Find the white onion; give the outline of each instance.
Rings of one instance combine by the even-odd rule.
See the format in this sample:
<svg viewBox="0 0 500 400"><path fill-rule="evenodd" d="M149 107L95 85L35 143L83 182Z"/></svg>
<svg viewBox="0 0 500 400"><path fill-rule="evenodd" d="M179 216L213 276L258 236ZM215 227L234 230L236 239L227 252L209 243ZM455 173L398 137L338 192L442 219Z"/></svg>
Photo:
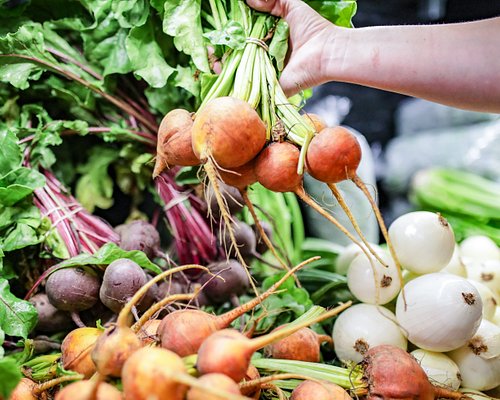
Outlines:
<svg viewBox="0 0 500 400"><path fill-rule="evenodd" d="M353 259L347 272L347 282L349 289L356 298L362 302L382 305L387 303L394 299L400 291L401 285L397 268L391 256L384 250L375 251L385 263L387 267L384 266L373 257L371 256L372 264L364 254L360 254Z"/></svg>
<svg viewBox="0 0 500 400"><path fill-rule="evenodd" d="M464 260L466 266L467 274L467 278L475 280L489 287L497 296L500 295L500 261L496 261L492 260L488 261L476 262L466 261Z"/></svg>
<svg viewBox="0 0 500 400"><path fill-rule="evenodd" d="M467 346L477 355L484 359L490 359L500 357L500 327L487 320L483 319L475 335L468 341Z"/></svg>
<svg viewBox="0 0 500 400"><path fill-rule="evenodd" d="M396 305L396 315L398 323L410 342L423 349L440 352L452 350L464 345L476 332L481 321L482 309L482 302L478 292L466 279L448 273L433 273L421 276L409 282L404 288L404 292L406 299L406 308L401 292L398 297Z"/></svg>
<svg viewBox="0 0 500 400"><path fill-rule="evenodd" d="M336 354L339 359L345 362L360 362L369 348L382 344L390 344L406 350L407 346L407 341L395 321L395 317L393 313L383 307L369 304L358 304L349 308L340 314L335 322L332 335Z"/></svg>
<svg viewBox="0 0 500 400"><path fill-rule="evenodd" d="M449 357L458 365L462 380L463 387L465 387L477 390L489 390L494 388L500 384L500 357L486 360L475 354L471 348L467 345L459 348L448 353Z"/></svg>
<svg viewBox="0 0 500 400"><path fill-rule="evenodd" d="M444 268L450 261L454 251L455 241L453 230L446 220L438 214L425 211L418 211L405 214L395 220L389 228L389 236L397 256L402 266L411 271L418 274L422 274L436 272Z"/></svg>
<svg viewBox="0 0 500 400"><path fill-rule="evenodd" d="M421 349L417 349L411 352L411 353L419 363L424 370L431 383L447 387L456 390L460 387L461 382L459 369L453 360L444 354Z"/></svg>
<svg viewBox="0 0 500 400"><path fill-rule="evenodd" d="M335 268L335 272L340 274L345 275L353 259L360 254L364 254L358 245L354 243L352 243L345 247L342 251L337 258ZM382 251L382 248L376 244L370 243L370 246L376 251ZM362 243L361 244L366 250L366 246Z"/></svg>
<svg viewBox="0 0 500 400"><path fill-rule="evenodd" d="M467 274L465 267L465 265L462 261L460 254L459 246L455 243L454 251L451 259L449 263L441 270L438 272L445 272L450 273L466 278Z"/></svg>
<svg viewBox="0 0 500 400"><path fill-rule="evenodd" d="M472 284L478 291L482 301L483 307L483 318L491 321L494 317L496 310L498 302L498 297L485 285L477 281L468 278L468 282Z"/></svg>
<svg viewBox="0 0 500 400"><path fill-rule="evenodd" d="M462 241L460 246L462 257L476 261L500 260L500 250L496 244L493 240L486 236L478 235L471 236Z"/></svg>
<svg viewBox="0 0 500 400"><path fill-rule="evenodd" d="M495 323L498 326L500 326L500 306L497 305L495 313L492 319L491 318L491 322Z"/></svg>

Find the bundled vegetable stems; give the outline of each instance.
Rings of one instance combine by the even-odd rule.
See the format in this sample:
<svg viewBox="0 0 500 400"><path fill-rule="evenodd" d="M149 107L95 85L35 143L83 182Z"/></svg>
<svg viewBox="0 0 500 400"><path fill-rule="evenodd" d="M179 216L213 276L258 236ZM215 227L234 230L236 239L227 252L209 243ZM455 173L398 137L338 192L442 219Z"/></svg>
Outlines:
<svg viewBox="0 0 500 400"><path fill-rule="evenodd" d="M286 53L286 36L276 27L285 23L273 17L253 11L243 2L235 0L210 0L210 12L201 13L212 30L207 33L207 37L225 36L225 40L212 40L216 55L220 56L223 64L221 71L212 84L201 93L201 104L195 115L183 115L181 110L174 110L166 115L159 129L155 175L159 174L165 167L202 165L214 192L224 223L240 261L246 265L237 248L227 207L219 189L219 179L239 189L243 195L249 185L258 182L271 191L280 192L292 192L327 219L359 246L371 262L372 256L382 264L386 265L366 240L349 208L335 185L339 182L350 179L368 199L374 211L393 258L399 267L398 261L377 205L371 194L356 172L361 159L361 148L355 136L343 127L328 128L317 116L300 114L296 106L288 101L278 81L278 67L273 63L279 46L282 54ZM326 183L350 220L361 242L305 192L302 182L304 170L320 181ZM246 201L251 211L253 206Z"/></svg>

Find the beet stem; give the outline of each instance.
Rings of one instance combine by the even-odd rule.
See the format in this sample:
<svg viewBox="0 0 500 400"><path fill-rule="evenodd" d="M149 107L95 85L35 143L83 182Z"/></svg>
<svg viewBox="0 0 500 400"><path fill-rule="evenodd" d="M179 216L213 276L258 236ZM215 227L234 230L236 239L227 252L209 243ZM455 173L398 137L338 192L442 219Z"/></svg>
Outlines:
<svg viewBox="0 0 500 400"><path fill-rule="evenodd" d="M170 303L178 301L189 300L193 299L197 294L197 292L193 293L185 294L177 294L166 297L152 305L139 319L132 327L132 329L136 334L142 327L151 317L153 315L165 306Z"/></svg>
<svg viewBox="0 0 500 400"><path fill-rule="evenodd" d="M256 213L253 205L248 196L248 193L246 189L242 190L239 190L244 200L246 205L250 212L256 226L262 239L274 256L283 267L286 271L290 270L289 266L283 261L277 252L272 242L264 230Z"/></svg>
<svg viewBox="0 0 500 400"><path fill-rule="evenodd" d="M383 265L387 264L381 258L374 250L366 239L357 222L348 205L342 196L342 195L338 189L335 184L327 184L327 185L343 210L348 217L353 227L358 234L360 238L367 248L370 253L374 256L377 261Z"/></svg>
<svg viewBox="0 0 500 400"><path fill-rule="evenodd" d="M219 329L227 327L233 321L240 316L247 312L251 310L267 298L276 292L276 291L287 279L304 266L320 259L319 255L304 261L285 273L283 277L271 286L268 290L264 292L260 295L252 299L246 303L223 314L219 315L216 319L216 323Z"/></svg>
<svg viewBox="0 0 500 400"><path fill-rule="evenodd" d="M66 375L56 378L47 381L42 383L38 384L33 388L32 393L35 396L37 396L51 388L65 382L71 381L80 380L84 379L84 376L80 374L72 374L70 375Z"/></svg>
<svg viewBox="0 0 500 400"><path fill-rule="evenodd" d="M405 293L404 288L404 283L402 273L402 268L389 236L385 223L378 206L370 192L368 190L365 184L357 174L351 180L363 193L370 203L379 224L379 226L386 242L391 255L396 265L398 272L398 277L400 281L402 299L403 299L405 310L407 306Z"/></svg>
<svg viewBox="0 0 500 400"><path fill-rule="evenodd" d="M370 263L374 275L375 287L376 295L374 296L377 304L380 296L380 288L377 282L379 282L376 269L373 263L373 259L368 252L358 240L342 225L332 215L327 212L306 193L302 185L295 190L296 195L321 215L328 220L333 224L353 242L358 246L365 255ZM382 265L386 265L383 262Z"/></svg>
<svg viewBox="0 0 500 400"><path fill-rule="evenodd" d="M163 272L153 278L140 288L125 305L118 315L117 322L118 327L128 327L127 320L132 308L147 292L154 284L168 276L181 271L188 269L201 269L209 273L210 273L209 269L200 265L194 264L189 264L183 266L177 267Z"/></svg>
<svg viewBox="0 0 500 400"><path fill-rule="evenodd" d="M443 398L456 400L465 399L469 399L471 398L464 393L448 389L443 387L435 386L434 387L434 399Z"/></svg>
<svg viewBox="0 0 500 400"><path fill-rule="evenodd" d="M72 320L79 328L83 328L86 327L86 326L81 319L79 313L75 311L74 311L70 313L70 315Z"/></svg>
<svg viewBox="0 0 500 400"><path fill-rule="evenodd" d="M204 164L204 168L209 180L212 185L224 224L229 233L231 244L234 247L237 258L244 268L249 279L249 281L256 296L260 296L252 276L249 271L249 268L241 254L235 238L234 231L231 223L231 219L226 201L222 197L219 185L218 175L213 159L209 156L206 163Z"/></svg>
<svg viewBox="0 0 500 400"><path fill-rule="evenodd" d="M348 301L330 310L311 320L307 319L300 323L292 326L286 326L279 330L275 331L263 336L252 339L251 340L252 343L251 348L257 350L286 337L303 328L322 321L326 319L330 318L338 314L346 309L352 305L352 301Z"/></svg>

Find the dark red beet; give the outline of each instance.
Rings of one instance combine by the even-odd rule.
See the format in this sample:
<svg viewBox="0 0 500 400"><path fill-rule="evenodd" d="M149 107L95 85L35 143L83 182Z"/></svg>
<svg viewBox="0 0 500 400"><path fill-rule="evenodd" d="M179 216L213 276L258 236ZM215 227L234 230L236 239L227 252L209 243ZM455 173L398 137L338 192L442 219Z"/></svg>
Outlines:
<svg viewBox="0 0 500 400"><path fill-rule="evenodd" d="M136 263L128 259L118 259L108 265L103 276L103 280L99 294L101 301L109 308L115 312L119 312L131 297L148 281L148 277L142 268ZM149 298L149 302L144 303L140 306L147 308L153 300Z"/></svg>
<svg viewBox="0 0 500 400"><path fill-rule="evenodd" d="M66 330L71 329L74 325L68 313L59 310L50 303L48 297L45 293L40 293L35 295L29 300L36 308L38 315L38 319L36 327L36 330L40 332L50 333L59 332Z"/></svg>
<svg viewBox="0 0 500 400"><path fill-rule="evenodd" d="M238 189L223 182L219 181L219 185L220 193L225 200L227 204L228 210L232 215L242 210L244 201ZM219 205L216 198L212 185L210 184L207 188L205 192L205 199L214 218L218 219L221 215Z"/></svg>
<svg viewBox="0 0 500 400"><path fill-rule="evenodd" d="M297 169L300 153L299 149L294 145L288 142L282 142L280 143L273 143L266 147L257 157L255 169L258 180L263 186L270 190L277 192L294 192L297 188L301 186L302 176L297 173Z"/></svg>
<svg viewBox="0 0 500 400"><path fill-rule="evenodd" d="M143 251L151 260L161 252L160 243L160 236L156 228L151 224L146 221L138 220L116 227L115 229L120 236L120 247L124 250L130 251L133 250L138 250Z"/></svg>
<svg viewBox="0 0 500 400"><path fill-rule="evenodd" d="M259 231L256 226L257 225L252 225L252 228L255 234L256 238L256 249L257 253L262 254L264 254L268 249L268 247L262 237ZM271 241L272 241L273 237L273 228L271 224L265 221L260 221L260 223L264 232Z"/></svg>
<svg viewBox="0 0 500 400"><path fill-rule="evenodd" d="M68 311L80 311L88 309L97 303L99 297L100 279L94 271L88 268L77 267L75 268L65 268L59 269L52 273L48 278L45 287L46 293L51 304L59 310Z"/></svg>
<svg viewBox="0 0 500 400"><path fill-rule="evenodd" d="M238 296L244 294L250 286L249 279L245 269L238 261L230 259L232 260L223 261L211 264L208 267L211 273L219 275L222 279L216 278L212 275L204 274L197 281L202 284L209 282L203 287L203 292L213 304L220 304L226 302L234 295Z"/></svg>
<svg viewBox="0 0 500 400"><path fill-rule="evenodd" d="M254 256L256 252L256 238L252 229L249 225L242 221L235 219L233 220L232 227L237 246L241 255L246 258L250 258ZM231 242L229 235L229 230L224 228L224 225L220 230L218 239L222 246L226 251L228 257L234 258L236 254Z"/></svg>
<svg viewBox="0 0 500 400"><path fill-rule="evenodd" d="M361 159L361 148L356 138L350 131L342 127L338 126L333 128L325 128L319 134L314 136L310 143L306 156L306 163L307 171L316 179L326 183L335 183L354 178Z"/></svg>

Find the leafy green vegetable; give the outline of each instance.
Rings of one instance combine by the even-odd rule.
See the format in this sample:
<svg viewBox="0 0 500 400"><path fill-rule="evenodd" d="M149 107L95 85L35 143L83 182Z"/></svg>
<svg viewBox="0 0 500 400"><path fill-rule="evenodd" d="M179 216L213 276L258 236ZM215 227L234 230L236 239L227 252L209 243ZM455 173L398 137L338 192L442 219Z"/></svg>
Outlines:
<svg viewBox="0 0 500 400"><path fill-rule="evenodd" d="M166 34L174 37L174 44L178 50L190 55L195 65L200 71L209 73L210 69L207 58L207 52L201 22L201 0L170 0L165 2L160 0L152 0L152 5L158 10L162 9L161 4L164 4L162 12L163 16L163 29Z"/></svg>
<svg viewBox="0 0 500 400"><path fill-rule="evenodd" d="M7 357L3 358L0 358L0 397L8 399L11 393L17 385L23 376L15 360Z"/></svg>
<svg viewBox="0 0 500 400"><path fill-rule="evenodd" d="M314 0L310 1L306 0L307 3L325 18L339 26L348 27L352 27L352 19L357 10L357 2L354 0L349 0L345 1L341 0Z"/></svg>
<svg viewBox="0 0 500 400"><path fill-rule="evenodd" d="M11 336L19 336L26 339L28 334L35 326L37 322L37 313L35 308L30 302L19 299L11 293L8 281L4 278L0 278L0 329L7 334Z"/></svg>
<svg viewBox="0 0 500 400"><path fill-rule="evenodd" d="M108 243L103 246L95 253L92 255L84 253L81 254L64 261L58 264L58 268L62 268L89 265L107 265L120 258L127 258L135 262L142 267L157 274L161 272L161 270L157 265L150 261L144 253L138 250L128 251L123 250L114 243Z"/></svg>
<svg viewBox="0 0 500 400"><path fill-rule="evenodd" d="M204 35L210 42L214 46L218 45L222 45L237 50L243 49L246 43L246 36L245 31L242 25L235 21L229 21L226 25L219 30L215 30L205 33Z"/></svg>

